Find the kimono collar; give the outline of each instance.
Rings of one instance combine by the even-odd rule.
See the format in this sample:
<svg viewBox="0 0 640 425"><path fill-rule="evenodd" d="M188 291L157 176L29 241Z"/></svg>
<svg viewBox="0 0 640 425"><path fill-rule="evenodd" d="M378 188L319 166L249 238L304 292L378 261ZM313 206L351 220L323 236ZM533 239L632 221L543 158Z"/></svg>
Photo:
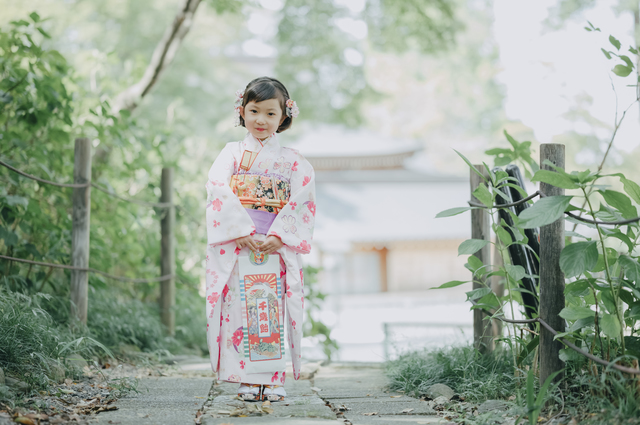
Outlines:
<svg viewBox="0 0 640 425"><path fill-rule="evenodd" d="M260 151L264 147L268 146L269 147L275 146L279 146L275 133L271 136L262 141L261 141L256 138L250 133L248 132L244 140L246 150L256 151L254 152Z"/></svg>

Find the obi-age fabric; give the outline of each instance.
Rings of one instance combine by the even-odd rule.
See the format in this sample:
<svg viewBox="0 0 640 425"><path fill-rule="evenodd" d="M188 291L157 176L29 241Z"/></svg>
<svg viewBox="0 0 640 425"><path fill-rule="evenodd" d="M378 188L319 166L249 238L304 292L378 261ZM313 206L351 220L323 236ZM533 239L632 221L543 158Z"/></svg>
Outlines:
<svg viewBox="0 0 640 425"><path fill-rule="evenodd" d="M280 272L282 285L285 289L282 293L288 344L286 348L290 351L295 379L299 379L304 298L301 254L309 253L313 232L316 208L314 171L308 161L294 149L280 147L275 135L261 143L248 133L244 140L227 144L215 160L208 174L206 217L207 232L206 291L207 337L212 368L217 374L219 380L257 384L284 385L284 370L247 374L242 343L242 319L240 305L239 279L237 259L239 255L249 255L249 248L237 249L235 239L252 234L257 241L264 241L268 235L278 236L285 245L277 252L281 258ZM256 183L256 178L260 178L260 184L250 189L252 197L278 196L289 201L280 208L256 207L243 206L240 200L232 187L232 179L241 181L245 173L245 184ZM248 170L238 170L243 154L246 150L259 153ZM269 215L258 219L251 211Z"/></svg>

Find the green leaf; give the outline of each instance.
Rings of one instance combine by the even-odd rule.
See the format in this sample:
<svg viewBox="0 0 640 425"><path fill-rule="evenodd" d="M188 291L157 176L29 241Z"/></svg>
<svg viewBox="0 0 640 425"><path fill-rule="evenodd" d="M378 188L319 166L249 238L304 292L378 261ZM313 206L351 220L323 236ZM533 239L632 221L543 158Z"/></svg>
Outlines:
<svg viewBox="0 0 640 425"><path fill-rule="evenodd" d="M432 289L444 289L449 288L456 287L469 282L470 281L460 281L454 280L445 283L437 287L429 288Z"/></svg>
<svg viewBox="0 0 640 425"><path fill-rule="evenodd" d="M501 226L497 226L495 230L497 236L504 246L507 247L513 242L511 236L507 230L503 227Z"/></svg>
<svg viewBox="0 0 640 425"><path fill-rule="evenodd" d="M492 292L491 288L480 288L467 292L466 293L467 297L467 301L477 300L478 299L482 298L488 294Z"/></svg>
<svg viewBox="0 0 640 425"><path fill-rule="evenodd" d="M604 313L599 321L600 328L604 334L610 338L615 338L620 336L621 325L616 315L607 313Z"/></svg>
<svg viewBox="0 0 640 425"><path fill-rule="evenodd" d="M487 178L472 164L471 163L465 156L456 150L454 148L454 150L467 164L470 168L486 182L487 180Z"/></svg>
<svg viewBox="0 0 640 425"><path fill-rule="evenodd" d="M531 180L533 182L538 181L546 183L560 188L567 189L577 189L581 186L578 183L572 180L569 174L564 174L556 172L549 170L538 170L534 175Z"/></svg>
<svg viewBox="0 0 640 425"><path fill-rule="evenodd" d="M560 352L559 356L560 360L566 363L568 361L579 361L584 358L583 356L572 349L568 348L564 348L566 349L561 349Z"/></svg>
<svg viewBox="0 0 640 425"><path fill-rule="evenodd" d="M18 237L14 232L9 229L0 226L0 239L3 239L6 246L9 247L14 246L18 241Z"/></svg>
<svg viewBox="0 0 640 425"><path fill-rule="evenodd" d="M581 279L573 282L570 282L565 285L565 289L564 291L565 295L568 295L578 297L583 297L589 294L590 288L589 281L585 279Z"/></svg>
<svg viewBox="0 0 640 425"><path fill-rule="evenodd" d="M595 241L589 241L585 242L577 242L566 246L561 252L559 261L561 270L565 273L566 278L574 277L592 269L597 264L598 254L597 245Z"/></svg>
<svg viewBox="0 0 640 425"><path fill-rule="evenodd" d="M468 259L466 265L465 263L465 267L473 273L475 274L477 273L479 269L483 268L485 266L479 258L473 255L471 255ZM481 273L479 274L483 274L485 273Z"/></svg>
<svg viewBox="0 0 640 425"><path fill-rule="evenodd" d="M461 243L458 248L458 255L467 255L474 254L487 245L489 242L488 240L472 239L468 239Z"/></svg>
<svg viewBox="0 0 640 425"><path fill-rule="evenodd" d="M634 64L633 63L629 57L625 55L620 55L619 58L623 60L628 67L634 68Z"/></svg>
<svg viewBox="0 0 640 425"><path fill-rule="evenodd" d="M45 38L50 39L52 38L50 34L49 34L41 28L37 27L39 28L36 28L38 32L40 32Z"/></svg>
<svg viewBox="0 0 640 425"><path fill-rule="evenodd" d="M512 265L506 264L505 268L508 274L513 280L518 281L522 279L526 274L525 270L522 266L518 265Z"/></svg>
<svg viewBox="0 0 640 425"><path fill-rule="evenodd" d="M5 202L6 200L7 205L12 206L21 205L25 207L27 207L30 201L26 198L15 195L10 195L5 197Z"/></svg>
<svg viewBox="0 0 640 425"><path fill-rule="evenodd" d="M600 193L608 204L619 211L625 219L629 219L634 218L638 216L636 207L632 205L631 201L628 196L622 193L612 190L599 190Z"/></svg>
<svg viewBox="0 0 640 425"><path fill-rule="evenodd" d="M632 68L621 64L615 66L612 70L615 74L621 77L627 77L633 70Z"/></svg>
<svg viewBox="0 0 640 425"><path fill-rule="evenodd" d="M606 250L609 267L613 266L618 260L618 253L614 248L607 247ZM599 253L598 256L598 260L596 264L590 271L594 273L600 272L605 270L605 264L603 255Z"/></svg>
<svg viewBox="0 0 640 425"><path fill-rule="evenodd" d="M572 196L550 196L541 199L534 203L531 207L524 210L522 212L519 216L520 222L520 226L524 228L532 228L541 227L550 224L563 217L564 212L569 205L572 198Z"/></svg>
<svg viewBox="0 0 640 425"><path fill-rule="evenodd" d="M29 16L34 22L38 22L40 21L40 17L37 12L32 12Z"/></svg>
<svg viewBox="0 0 640 425"><path fill-rule="evenodd" d="M509 155L514 153L512 150L504 148L494 148L485 151L485 154L490 155Z"/></svg>
<svg viewBox="0 0 640 425"><path fill-rule="evenodd" d="M609 39L610 43L618 50L620 50L621 46L621 43L616 38L611 35L610 34Z"/></svg>
<svg viewBox="0 0 640 425"><path fill-rule="evenodd" d="M590 309L590 308L572 305L568 305L570 306L563 308L559 314L559 316L567 320L572 321L592 317L595 315L595 312Z"/></svg>
<svg viewBox="0 0 640 425"><path fill-rule="evenodd" d="M618 228L609 229L605 227L600 228L606 236L618 239L624 243L625 243L630 253L633 250L635 246L631 239Z"/></svg>
<svg viewBox="0 0 640 425"><path fill-rule="evenodd" d="M604 49L602 47L601 49L603 53L606 57L607 59L611 59L612 58L610 53Z"/></svg>
<svg viewBox="0 0 640 425"><path fill-rule="evenodd" d="M640 284L640 264L637 259L635 259L626 255L619 256L619 264L624 270L627 279L632 281L636 283L636 285Z"/></svg>
<svg viewBox="0 0 640 425"><path fill-rule="evenodd" d="M623 188L626 193L638 204L640 204L640 185L628 179L623 175L619 174L620 179L623 184Z"/></svg>
<svg viewBox="0 0 640 425"><path fill-rule="evenodd" d="M436 218L441 218L454 216L463 213L472 209L474 209L474 207L456 207L439 212L436 216Z"/></svg>
<svg viewBox="0 0 640 425"><path fill-rule="evenodd" d="M482 183L474 190L473 195L476 198L482 203L489 208L493 208L493 196L486 185Z"/></svg>
<svg viewBox="0 0 640 425"><path fill-rule="evenodd" d="M503 132L509 143L511 144L515 151L516 150L517 150L520 144L520 143L515 140L506 130L503 130Z"/></svg>

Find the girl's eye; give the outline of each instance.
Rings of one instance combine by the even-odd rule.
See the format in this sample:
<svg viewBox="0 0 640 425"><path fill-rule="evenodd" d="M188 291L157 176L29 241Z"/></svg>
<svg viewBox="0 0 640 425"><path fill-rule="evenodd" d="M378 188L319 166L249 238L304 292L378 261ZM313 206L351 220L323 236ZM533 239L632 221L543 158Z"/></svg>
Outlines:
<svg viewBox="0 0 640 425"><path fill-rule="evenodd" d="M252 113L257 113L257 111L255 110L251 110Z"/></svg>
<svg viewBox="0 0 640 425"><path fill-rule="evenodd" d="M272 113L269 113L269 115L273 116L276 114Z"/></svg>

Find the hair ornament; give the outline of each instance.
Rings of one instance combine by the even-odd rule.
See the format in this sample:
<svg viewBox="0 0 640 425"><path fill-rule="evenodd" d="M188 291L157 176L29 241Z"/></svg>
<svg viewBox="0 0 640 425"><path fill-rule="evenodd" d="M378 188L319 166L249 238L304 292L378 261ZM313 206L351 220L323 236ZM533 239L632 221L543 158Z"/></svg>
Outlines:
<svg viewBox="0 0 640 425"><path fill-rule="evenodd" d="M235 95L236 95L234 106L236 112L235 127L240 126L240 110L242 106L245 89L241 89L236 91Z"/></svg>
<svg viewBox="0 0 640 425"><path fill-rule="evenodd" d="M296 118L299 114L299 110L297 105L296 102L289 98L286 102L286 115L292 118Z"/></svg>

